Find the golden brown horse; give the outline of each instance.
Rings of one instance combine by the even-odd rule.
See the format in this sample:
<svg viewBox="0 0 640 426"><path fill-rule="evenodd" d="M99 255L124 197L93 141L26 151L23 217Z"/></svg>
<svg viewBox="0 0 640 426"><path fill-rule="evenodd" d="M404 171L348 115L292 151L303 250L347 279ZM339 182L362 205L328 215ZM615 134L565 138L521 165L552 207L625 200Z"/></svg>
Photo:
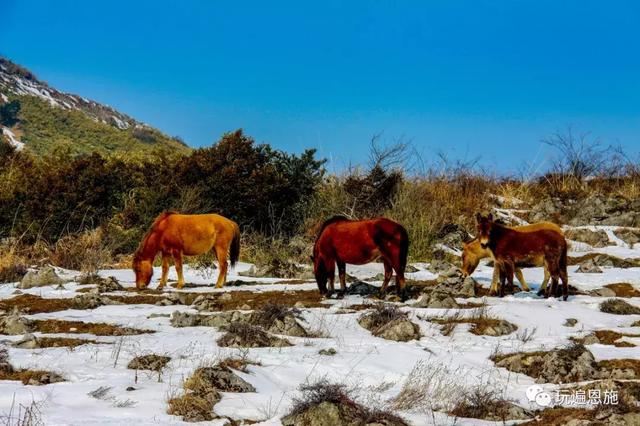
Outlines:
<svg viewBox="0 0 640 426"><path fill-rule="evenodd" d="M480 261L485 258L492 257L491 251L487 248L482 247L479 240L477 238L463 244L462 261L462 273L465 278L473 273ZM562 229L557 225L551 222L538 222L538 223L512 227L513 229L524 232L536 231L542 229L546 229L554 231L564 236ZM538 294L543 294L546 289L550 276L544 263L542 256L533 256L523 261L528 265L543 266L544 272L544 278ZM530 291L525 279L520 268L515 264L514 272L524 291ZM499 276L499 270L494 267L490 294L497 294Z"/></svg>
<svg viewBox="0 0 640 426"><path fill-rule="evenodd" d="M552 284L551 289L547 289L546 296L556 295L558 288L558 279L562 279L563 289L563 299L568 300L567 243L563 235L548 229L540 229L535 231L523 232L495 222L491 213L484 218L479 212L476 216L477 222L478 239L482 248L488 248L492 253L495 263L501 274L500 296L504 295L505 278L511 288L513 284L513 275L516 262L521 262L532 257L541 257L551 277Z"/></svg>
<svg viewBox="0 0 640 426"><path fill-rule="evenodd" d="M319 290L324 295L332 293L334 289L335 267L337 265L342 294L346 289L346 264L364 265L381 257L384 267L384 277L381 292L385 291L394 271L396 272L396 289L399 295L403 298L404 272L406 267L409 244L407 231L399 224L389 219L383 218L355 221L342 216L334 216L323 223L313 248L312 260L314 264L314 272ZM329 283L329 291L327 291L327 279Z"/></svg>
<svg viewBox="0 0 640 426"><path fill-rule="evenodd" d="M166 285L170 258L173 257L178 277L177 288L182 288L184 284L182 265L182 256L200 255L208 252L213 249L219 262L220 271L217 282L216 287L221 288L226 281L228 256L233 267L238 260L240 248L240 234L238 225L233 221L217 214L184 215L173 212L164 212L157 217L142 241L134 256L133 267L136 277L136 288L141 289L147 287L153 274L153 262L158 252L162 253L162 275L158 289Z"/></svg>

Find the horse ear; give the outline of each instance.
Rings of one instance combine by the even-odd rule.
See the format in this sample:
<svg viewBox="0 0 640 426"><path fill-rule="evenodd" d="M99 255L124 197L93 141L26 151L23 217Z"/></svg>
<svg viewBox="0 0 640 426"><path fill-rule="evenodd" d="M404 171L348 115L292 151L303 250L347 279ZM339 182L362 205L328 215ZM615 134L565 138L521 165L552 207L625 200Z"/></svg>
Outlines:
<svg viewBox="0 0 640 426"><path fill-rule="evenodd" d="M493 217L492 213L489 213L488 218L489 221L493 221Z"/></svg>
<svg viewBox="0 0 640 426"><path fill-rule="evenodd" d="M480 223L482 218L482 216L480 212L477 212L476 215L476 219L478 223Z"/></svg>

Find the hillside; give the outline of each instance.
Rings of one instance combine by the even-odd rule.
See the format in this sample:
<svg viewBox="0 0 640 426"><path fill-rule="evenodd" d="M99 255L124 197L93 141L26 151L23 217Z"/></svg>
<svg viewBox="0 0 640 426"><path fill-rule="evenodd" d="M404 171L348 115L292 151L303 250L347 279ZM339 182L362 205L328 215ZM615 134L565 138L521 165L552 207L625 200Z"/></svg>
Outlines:
<svg viewBox="0 0 640 426"><path fill-rule="evenodd" d="M110 107L76 95L61 92L40 81L28 70L0 56L0 118L4 140L19 149L26 149L39 154L47 153L59 148L69 149L73 153L80 153L96 151L104 153L113 151L140 152L162 149L184 151L189 149L182 141L171 137Z"/></svg>

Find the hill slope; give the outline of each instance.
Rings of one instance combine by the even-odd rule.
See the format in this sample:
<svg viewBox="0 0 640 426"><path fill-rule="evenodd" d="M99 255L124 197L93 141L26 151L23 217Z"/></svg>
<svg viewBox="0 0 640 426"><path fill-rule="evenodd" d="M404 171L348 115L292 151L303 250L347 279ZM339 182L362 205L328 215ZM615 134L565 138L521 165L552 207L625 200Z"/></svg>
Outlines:
<svg viewBox="0 0 640 426"><path fill-rule="evenodd" d="M76 95L61 92L40 81L28 70L0 56L0 111L11 102L18 102L19 108L14 120L6 120L1 123L5 141L20 149L24 148L37 153L46 153L60 147L65 147L76 153L96 151L102 152L125 151L148 151L162 149L183 151L190 150L181 140L169 137L158 130L142 123L110 107ZM0 122L4 115L0 114Z"/></svg>

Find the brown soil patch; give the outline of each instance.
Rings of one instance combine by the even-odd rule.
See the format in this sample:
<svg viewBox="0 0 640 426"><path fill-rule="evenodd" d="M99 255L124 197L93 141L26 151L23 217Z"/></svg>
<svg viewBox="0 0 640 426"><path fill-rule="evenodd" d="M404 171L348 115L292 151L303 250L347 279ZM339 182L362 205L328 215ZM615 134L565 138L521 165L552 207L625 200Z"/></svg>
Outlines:
<svg viewBox="0 0 640 426"><path fill-rule="evenodd" d="M37 337L38 348L66 347L72 348L86 344L109 344L105 342L100 342L93 340L72 338L58 337Z"/></svg>
<svg viewBox="0 0 640 426"><path fill-rule="evenodd" d="M38 296L27 294L23 294L9 299L0 300L0 309L8 312L16 309L27 314L46 313L61 311L74 308L74 303L72 298L62 299L52 299L42 298Z"/></svg>
<svg viewBox="0 0 640 426"><path fill-rule="evenodd" d="M126 327L103 323L87 323L79 321L71 321L52 319L45 320L33 320L35 331L51 334L60 333L92 334L98 336L113 336L134 335L150 333L155 333L151 330L145 330Z"/></svg>
<svg viewBox="0 0 640 426"><path fill-rule="evenodd" d="M211 296L211 306L221 311L230 310L237 310L246 304L253 309L259 309L270 303L277 301L280 305L292 307L299 302L308 308L327 308L330 306L322 303L323 298L317 290L306 291L300 290L295 290L291 291L266 291L262 292L240 291L234 291L223 293L216 293Z"/></svg>
<svg viewBox="0 0 640 426"><path fill-rule="evenodd" d="M631 284L627 283L615 283L609 284L603 286L610 289L615 292L617 297L627 297L625 298L634 297L640 297L640 291L634 288Z"/></svg>
<svg viewBox="0 0 640 426"><path fill-rule="evenodd" d="M572 420L579 420L594 421L597 413L595 410L576 408L548 408L539 413L536 419L528 422L522 423L519 425L536 426L564 426Z"/></svg>

